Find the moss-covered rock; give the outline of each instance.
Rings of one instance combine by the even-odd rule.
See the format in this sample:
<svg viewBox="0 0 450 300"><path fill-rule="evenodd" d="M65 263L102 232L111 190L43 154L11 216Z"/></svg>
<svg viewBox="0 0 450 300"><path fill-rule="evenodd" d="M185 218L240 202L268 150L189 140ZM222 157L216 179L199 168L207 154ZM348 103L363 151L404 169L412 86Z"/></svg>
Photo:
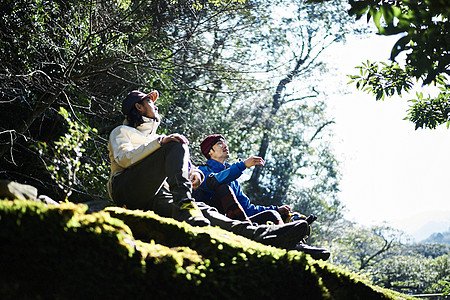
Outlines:
<svg viewBox="0 0 450 300"><path fill-rule="evenodd" d="M38 202L19 200L11 201L0 200L0 299L47 298L74 299L87 298L115 299L119 298L158 299L191 298L212 299L296 298L303 299L408 299L407 296L370 286L359 279L353 274L343 271L325 262L317 261L302 253L269 247L220 229L211 227L199 228L167 218L163 218L151 212L133 211L120 208L108 208L101 212L90 214L86 213L87 206L64 203L59 206L47 206Z"/></svg>

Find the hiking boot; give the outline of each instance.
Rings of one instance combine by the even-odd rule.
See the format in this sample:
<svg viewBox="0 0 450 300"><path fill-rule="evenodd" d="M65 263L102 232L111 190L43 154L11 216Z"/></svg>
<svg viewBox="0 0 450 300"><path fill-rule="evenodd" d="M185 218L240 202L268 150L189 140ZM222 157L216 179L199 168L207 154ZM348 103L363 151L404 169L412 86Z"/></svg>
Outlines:
<svg viewBox="0 0 450 300"><path fill-rule="evenodd" d="M302 242L300 242L295 246L293 250L301 251L310 255L315 259L318 260L327 260L330 256L330 251L324 248L319 248L311 246L308 245Z"/></svg>
<svg viewBox="0 0 450 300"><path fill-rule="evenodd" d="M178 210L178 213L174 214L177 216L174 218L181 222L184 221L189 224L193 226L197 226L201 227L210 225L210 221L204 217L201 211L195 203L196 202L189 200L191 201L183 201L181 205Z"/></svg>
<svg viewBox="0 0 450 300"><path fill-rule="evenodd" d="M310 226L308 222L308 227L306 235L304 237L301 242L304 242L302 243L306 244L308 239L311 235L311 224Z"/></svg>
<svg viewBox="0 0 450 300"><path fill-rule="evenodd" d="M315 215L314 214L310 214L306 219L307 223L310 225L316 220L317 220L318 217Z"/></svg>
<svg viewBox="0 0 450 300"><path fill-rule="evenodd" d="M264 244L286 249L292 249L304 238L307 233L308 225L306 221L298 221L279 225L260 225L256 231L254 239L255 241L260 242Z"/></svg>

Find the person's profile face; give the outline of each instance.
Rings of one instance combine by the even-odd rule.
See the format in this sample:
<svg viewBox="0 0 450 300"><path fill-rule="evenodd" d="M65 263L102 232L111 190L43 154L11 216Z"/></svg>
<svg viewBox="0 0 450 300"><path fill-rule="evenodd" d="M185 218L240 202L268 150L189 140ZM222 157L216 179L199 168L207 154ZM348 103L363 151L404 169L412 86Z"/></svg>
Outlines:
<svg viewBox="0 0 450 300"><path fill-rule="evenodd" d="M226 141L225 140L221 138L212 146L210 153L211 158L216 160L219 161L225 161L229 156L229 152Z"/></svg>
<svg viewBox="0 0 450 300"><path fill-rule="evenodd" d="M136 107L141 115L149 118L159 120L160 116L158 112L158 108L154 102L149 98L151 97L144 97L142 101L140 103L136 103Z"/></svg>

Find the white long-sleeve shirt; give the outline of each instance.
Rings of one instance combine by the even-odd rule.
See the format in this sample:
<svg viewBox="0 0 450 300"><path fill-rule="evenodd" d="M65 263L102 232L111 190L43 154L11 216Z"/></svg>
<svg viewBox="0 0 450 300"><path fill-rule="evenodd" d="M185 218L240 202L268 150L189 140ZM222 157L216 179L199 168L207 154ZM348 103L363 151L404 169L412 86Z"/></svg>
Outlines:
<svg viewBox="0 0 450 300"><path fill-rule="evenodd" d="M117 127L111 132L108 145L109 155L111 162L111 176L121 172L125 169L138 162L161 147L158 138L164 137L155 133L159 125L158 121L146 118L146 122L135 128L125 125L121 125Z"/></svg>
<svg viewBox="0 0 450 300"><path fill-rule="evenodd" d="M145 122L136 128L126 125L121 125L115 128L111 133L109 138L108 147L111 164L111 173L107 188L111 198L111 184L113 177L119 174L129 167L137 163L161 147L159 140L166 136L164 135L155 134L160 123L156 120L144 117L143 118ZM203 173L194 166L192 164L189 173L191 174L195 172L199 173L203 181L204 177Z"/></svg>
<svg viewBox="0 0 450 300"><path fill-rule="evenodd" d="M111 192L111 178L121 173L122 171L140 161L161 147L158 139L165 136L156 134L156 131L159 125L159 121L143 117L145 122L136 128L126 125L121 125L115 128L111 133L109 137L108 148L111 165L111 172L110 179L108 183L108 191Z"/></svg>

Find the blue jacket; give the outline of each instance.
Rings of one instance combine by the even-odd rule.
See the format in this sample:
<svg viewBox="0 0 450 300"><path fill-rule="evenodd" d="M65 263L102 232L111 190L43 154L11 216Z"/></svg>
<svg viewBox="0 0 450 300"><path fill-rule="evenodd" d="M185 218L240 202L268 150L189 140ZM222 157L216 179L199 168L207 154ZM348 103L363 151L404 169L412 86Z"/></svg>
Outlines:
<svg viewBox="0 0 450 300"><path fill-rule="evenodd" d="M267 210L277 210L278 206L263 206L251 204L250 199L244 194L240 185L237 180L242 174L245 169L246 169L244 161L240 161L231 165L227 163L223 164L213 159L209 159L205 166L200 166L199 168L205 176L205 178L211 174L216 178L218 182L230 186L238 201L241 205L248 216L250 217L260 212ZM194 196L197 201L208 203L214 193L208 188L204 180L203 183L195 190Z"/></svg>

